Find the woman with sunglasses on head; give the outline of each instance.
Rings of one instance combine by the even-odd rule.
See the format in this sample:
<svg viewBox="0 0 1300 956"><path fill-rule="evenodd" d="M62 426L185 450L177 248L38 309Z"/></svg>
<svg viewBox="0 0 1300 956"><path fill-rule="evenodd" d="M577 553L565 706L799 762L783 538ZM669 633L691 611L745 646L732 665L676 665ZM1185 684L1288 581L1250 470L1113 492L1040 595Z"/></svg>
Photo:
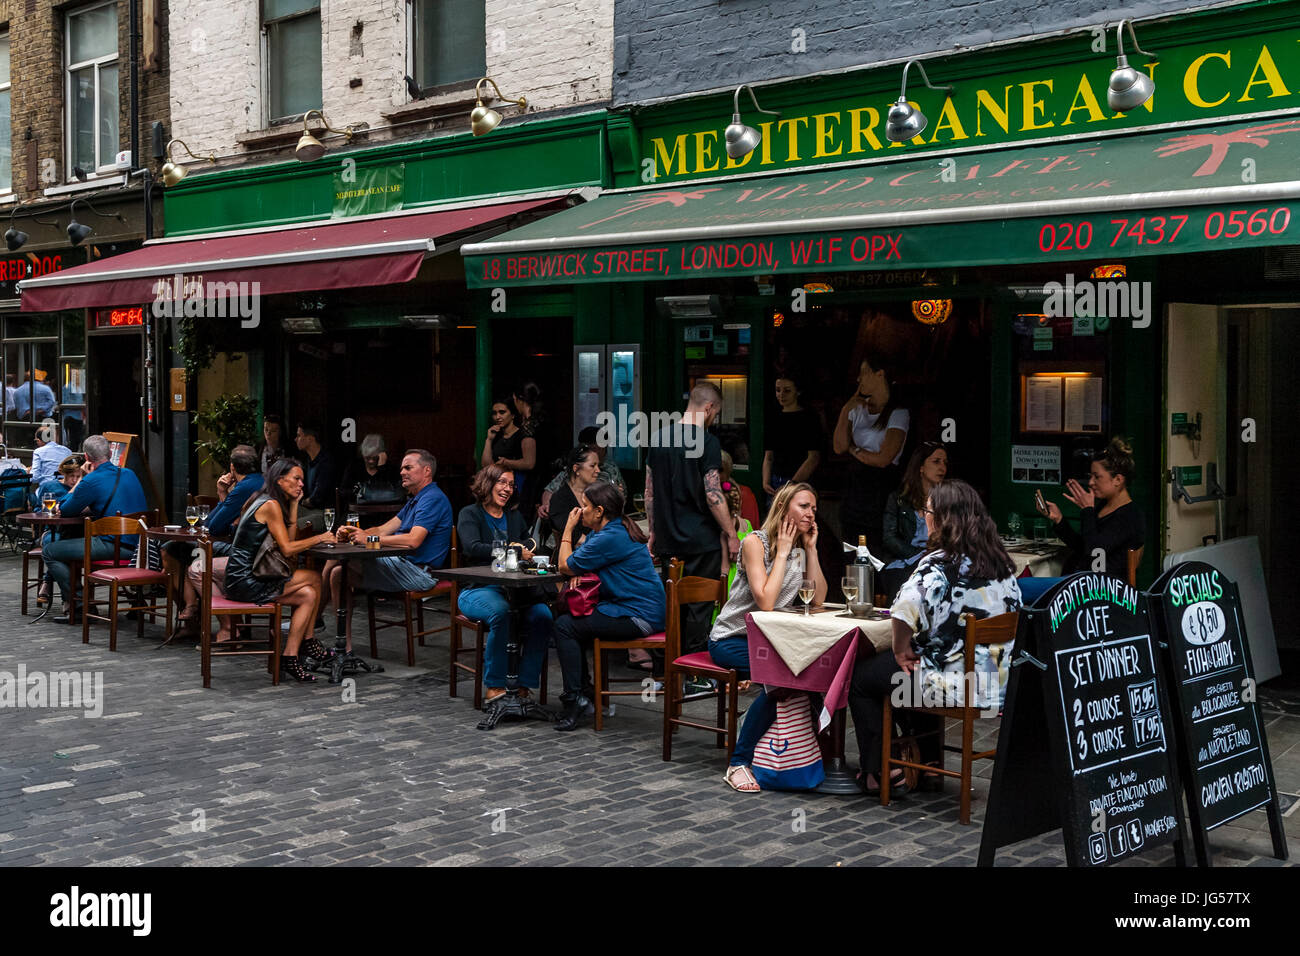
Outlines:
<svg viewBox="0 0 1300 956"><path fill-rule="evenodd" d="M515 488L513 472L497 464L488 464L473 477L471 488L476 502L462 509L458 516L456 528L462 567L490 564L494 542L519 543L527 541L527 529L520 511L509 507ZM510 605L504 590L495 586L475 586L463 584L459 590L458 610L467 617L486 623L489 627L484 655L485 703L506 693L507 659L506 647L509 641ZM534 601L520 614L527 633L523 636L520 669L520 694L527 697L529 688L539 687L552 625L552 616L545 597L538 591ZM531 559L534 552L523 546L521 557Z"/></svg>
<svg viewBox="0 0 1300 956"><path fill-rule="evenodd" d="M948 451L941 442L927 441L918 446L911 456L905 469L901 488L888 498L884 512L883 549L880 558L888 562L880 574L880 590L891 601L925 550L928 534L924 514L925 502L933 489L946 478L948 466Z"/></svg>
<svg viewBox="0 0 1300 956"><path fill-rule="evenodd" d="M585 490L597 481L600 475L600 462L597 450L591 446L579 445L570 451L564 461L564 481L550 499L548 513L548 521L559 537L564 533L570 515L575 508L581 508L580 501ZM579 524L572 531L576 536L571 543L576 546L589 529Z"/></svg>
<svg viewBox="0 0 1300 956"><path fill-rule="evenodd" d="M965 674L965 630L962 616L969 613L979 620L1018 610L1022 604L1013 564L1001 541L996 526L974 488L959 480L947 480L931 489L923 513L928 531L927 550L900 590L891 608L894 649L857 657L848 697L859 748L861 766L860 785L866 794L880 791L882 736L894 730L883 726L883 700L903 684L911 684L913 702L935 700L938 706L962 706L967 682ZM979 707L1001 706L1012 650L1009 644L998 648L976 647L974 681ZM934 736L921 739L921 760L932 763L939 759L941 740ZM908 713L915 724L935 724L929 715ZM891 787L902 786L902 770L891 773Z"/></svg>

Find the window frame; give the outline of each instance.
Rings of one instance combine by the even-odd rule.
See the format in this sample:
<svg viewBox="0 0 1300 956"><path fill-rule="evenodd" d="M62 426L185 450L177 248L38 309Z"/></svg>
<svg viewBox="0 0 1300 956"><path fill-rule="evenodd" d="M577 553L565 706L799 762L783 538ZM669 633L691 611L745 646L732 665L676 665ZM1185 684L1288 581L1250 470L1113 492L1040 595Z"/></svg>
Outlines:
<svg viewBox="0 0 1300 956"><path fill-rule="evenodd" d="M0 40L9 45L9 71L0 82L0 93L10 93L10 167L9 171L10 185L6 187L0 187L0 197L7 197L13 195L12 107L13 109L12 90L12 32L7 25L0 33Z"/></svg>
<svg viewBox="0 0 1300 956"><path fill-rule="evenodd" d="M487 25L486 8L484 12L484 34L482 38L482 48L484 69L480 74L439 84L427 85L420 82L417 64L418 52L416 48L416 6L422 0L405 0L406 16L406 75L411 77L419 87L422 95L426 95L473 87L475 83L487 74Z"/></svg>
<svg viewBox="0 0 1300 956"><path fill-rule="evenodd" d="M264 128L299 122L305 116L306 112L276 116L273 108L271 28L315 14L318 20L319 30L318 42L323 43L323 33L322 0L317 0L315 8L288 15L267 19L265 1L259 2L259 16L261 40L262 66L261 72L263 86L262 107L265 119ZM322 55L321 74L318 78L320 89L321 106L314 109L323 109L323 78L324 64Z"/></svg>
<svg viewBox="0 0 1300 956"><path fill-rule="evenodd" d="M94 67L94 85L95 118L94 133L95 168L85 170L88 179L116 171L114 161L121 144L121 76L119 71L117 106L118 114L118 140L107 162L101 162L100 123L100 68L110 64L116 66L121 59L120 42L116 35L113 54L74 63L71 60L71 23L74 18L105 7L114 7L115 34L119 34L121 25L117 13L118 0L105 0L65 11L63 45L65 105L63 118L66 132L65 165L65 181L71 183L76 179L71 169L76 166L75 155L73 72L90 67Z"/></svg>

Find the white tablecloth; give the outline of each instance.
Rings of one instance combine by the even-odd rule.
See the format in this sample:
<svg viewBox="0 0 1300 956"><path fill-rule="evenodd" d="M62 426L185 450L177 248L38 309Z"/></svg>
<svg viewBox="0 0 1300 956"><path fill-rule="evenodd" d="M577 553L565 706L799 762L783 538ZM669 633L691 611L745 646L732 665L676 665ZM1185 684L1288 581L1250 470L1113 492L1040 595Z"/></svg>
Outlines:
<svg viewBox="0 0 1300 956"><path fill-rule="evenodd" d="M840 617L843 611L830 611L806 615L782 611L752 612L752 619L775 649L791 672L797 675L826 652L852 628L856 625L877 650L892 647L892 622L888 619L876 621L859 618Z"/></svg>
<svg viewBox="0 0 1300 956"><path fill-rule="evenodd" d="M1064 561L1069 549L1060 541L1047 541L1040 544L1052 545L1052 551L1042 554L1019 550L1019 546L1010 546L1007 550L1015 566L1017 575L1022 573L1027 566L1033 576L1044 577L1061 577ZM1026 546L1032 544L1026 541Z"/></svg>

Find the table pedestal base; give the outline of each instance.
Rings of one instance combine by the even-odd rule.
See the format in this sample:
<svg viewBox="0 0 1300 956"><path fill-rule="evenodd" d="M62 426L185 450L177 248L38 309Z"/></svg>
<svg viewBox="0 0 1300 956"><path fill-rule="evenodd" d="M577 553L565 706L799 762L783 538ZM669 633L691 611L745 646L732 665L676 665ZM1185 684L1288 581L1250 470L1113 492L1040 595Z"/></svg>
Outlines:
<svg viewBox="0 0 1300 956"><path fill-rule="evenodd" d="M325 658L303 657L303 665L306 670L317 673L329 673L329 684L340 684L345 676L354 675L362 671L369 673L383 673L383 665L365 660L346 648L346 638L339 638L336 642L334 654Z"/></svg>
<svg viewBox="0 0 1300 956"><path fill-rule="evenodd" d="M861 791L857 783L854 773L842 758L837 757L824 760L825 776L823 783L816 788L816 792L833 795L861 795Z"/></svg>
<svg viewBox="0 0 1300 956"><path fill-rule="evenodd" d="M505 717L527 720L531 719L552 722L557 718L554 713L541 706L530 697L526 698L519 696L514 690L510 690L485 705L483 719L476 725L478 730L491 730Z"/></svg>

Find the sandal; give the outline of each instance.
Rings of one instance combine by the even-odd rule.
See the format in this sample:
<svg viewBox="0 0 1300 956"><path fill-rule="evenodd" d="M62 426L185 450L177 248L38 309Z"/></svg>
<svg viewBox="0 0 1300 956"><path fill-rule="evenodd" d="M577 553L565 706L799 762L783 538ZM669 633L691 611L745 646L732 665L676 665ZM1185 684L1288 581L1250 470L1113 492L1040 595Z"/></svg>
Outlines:
<svg viewBox="0 0 1300 956"><path fill-rule="evenodd" d="M301 662L300 658L296 656L282 655L280 661L280 669L281 675L287 675L299 682L309 683L317 681L315 676L306 671Z"/></svg>
<svg viewBox="0 0 1300 956"><path fill-rule="evenodd" d="M734 791L745 793L759 792L761 789L748 765L731 765L724 775L724 779Z"/></svg>
<svg viewBox="0 0 1300 956"><path fill-rule="evenodd" d="M630 669L641 671L647 673L652 673L654 666L653 659L649 656L642 659L633 659L629 653L629 657L626 666Z"/></svg>
<svg viewBox="0 0 1300 956"><path fill-rule="evenodd" d="M333 650L325 647L319 639L312 637L303 641L300 647L299 657L310 657L318 660L322 660L332 656Z"/></svg>
<svg viewBox="0 0 1300 956"><path fill-rule="evenodd" d="M905 794L910 790L906 781L903 769L897 769L890 775L891 787L891 796ZM860 790L867 796L878 796L882 790L878 782L874 787L867 784L867 775L860 770L855 778ZM869 776L878 777L875 773Z"/></svg>

